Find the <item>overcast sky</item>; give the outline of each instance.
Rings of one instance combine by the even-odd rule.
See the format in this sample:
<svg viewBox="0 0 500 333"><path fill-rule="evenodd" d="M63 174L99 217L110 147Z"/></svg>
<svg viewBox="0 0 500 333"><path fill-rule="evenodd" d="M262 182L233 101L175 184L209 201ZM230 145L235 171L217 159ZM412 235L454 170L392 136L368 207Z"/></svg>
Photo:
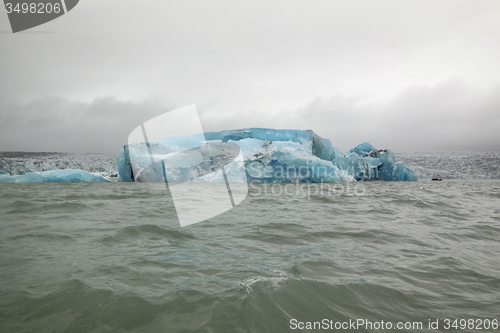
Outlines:
<svg viewBox="0 0 500 333"><path fill-rule="evenodd" d="M5 9L0 11L0 150L86 152L117 154L132 130L146 120L178 107L196 104L205 131L251 127L311 129L345 152L362 142L368 141L378 148L390 148L399 151L500 150L500 1L468 0L405 0L389 1L367 0L270 0L234 1L198 0L164 1L142 0L82 0L71 12L53 21L22 33L12 34Z"/></svg>

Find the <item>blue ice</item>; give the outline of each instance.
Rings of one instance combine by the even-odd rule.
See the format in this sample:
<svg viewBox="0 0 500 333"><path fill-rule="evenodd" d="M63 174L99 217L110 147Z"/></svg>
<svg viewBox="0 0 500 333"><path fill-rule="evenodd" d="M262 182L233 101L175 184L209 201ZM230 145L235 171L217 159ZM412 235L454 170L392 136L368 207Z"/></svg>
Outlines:
<svg viewBox="0 0 500 333"><path fill-rule="evenodd" d="M243 155L248 182L277 183L300 182L328 182L385 180L390 181L416 181L416 175L402 163L396 163L393 152L389 150L378 150L369 143L365 142L352 149L346 156L331 144L330 140L322 138L310 130L284 130L260 128L239 129L205 133L205 139L209 142L230 143L238 145ZM202 146L207 142L201 142L199 134L191 136L166 138L160 141L149 143L149 149L145 142L125 145L121 150L118 161L119 181L164 181L164 171L158 161L169 159L182 152ZM174 182L180 177L170 177ZM187 164L196 165L196 161ZM207 180L211 177L205 176Z"/></svg>

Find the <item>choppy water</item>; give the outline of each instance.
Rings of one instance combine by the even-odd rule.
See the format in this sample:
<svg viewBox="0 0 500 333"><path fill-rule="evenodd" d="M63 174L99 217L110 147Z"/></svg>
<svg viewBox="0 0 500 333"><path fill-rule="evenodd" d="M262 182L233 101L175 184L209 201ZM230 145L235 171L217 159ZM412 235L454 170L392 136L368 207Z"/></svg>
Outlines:
<svg viewBox="0 0 500 333"><path fill-rule="evenodd" d="M270 195L249 196L240 206L216 218L184 228L179 227L172 207L166 196L132 184L4 184L0 188L0 332L292 332L290 321L312 322L326 319L341 323L361 319L377 322L422 322L425 333L437 331L428 328L428 321L439 320L439 330L445 331L445 319L500 319L500 180L462 180L458 181L403 183L365 183L365 196L345 194L304 196ZM357 331L375 331L360 327ZM334 331L312 329L303 331Z"/></svg>

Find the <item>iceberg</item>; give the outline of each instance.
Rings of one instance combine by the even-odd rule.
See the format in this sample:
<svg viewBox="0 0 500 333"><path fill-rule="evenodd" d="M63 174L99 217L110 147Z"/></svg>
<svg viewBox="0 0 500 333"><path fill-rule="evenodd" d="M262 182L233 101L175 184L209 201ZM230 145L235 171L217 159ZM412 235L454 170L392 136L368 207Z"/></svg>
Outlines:
<svg viewBox="0 0 500 333"><path fill-rule="evenodd" d="M404 162L396 162L395 155L393 151L389 149L377 149L367 142L365 142L352 149L345 157L336 159L333 161L338 167L351 171L356 180L372 181L376 180L391 181L417 181L417 177L413 171L406 167Z"/></svg>
<svg viewBox="0 0 500 333"><path fill-rule="evenodd" d="M62 170L52 170L48 171L27 173L19 175L0 174L0 183L30 183L53 182L108 182L108 180L100 176L97 176L90 173L82 170L72 169L66 169Z"/></svg>
<svg viewBox="0 0 500 333"><path fill-rule="evenodd" d="M209 182L223 182L223 176L228 178L230 182L245 182L241 177L241 168L245 167L246 181L257 183L304 183L370 181L378 180L391 181L417 181L416 174L401 162L396 163L394 153L386 148L378 150L367 142L360 144L345 155L332 145L330 140L322 138L310 130L284 130L260 128L247 128L249 129L232 130L166 138L155 142L130 143L123 147L118 158L118 180L124 182L160 182L179 183L204 181ZM228 163L241 152L244 163ZM226 174L213 172L226 163Z"/></svg>

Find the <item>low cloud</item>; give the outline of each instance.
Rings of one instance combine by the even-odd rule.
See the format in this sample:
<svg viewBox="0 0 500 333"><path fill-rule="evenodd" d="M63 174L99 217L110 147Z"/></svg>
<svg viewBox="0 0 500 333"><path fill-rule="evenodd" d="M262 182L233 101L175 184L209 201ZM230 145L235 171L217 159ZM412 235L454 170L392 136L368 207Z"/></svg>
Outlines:
<svg viewBox="0 0 500 333"><path fill-rule="evenodd" d="M433 86L414 86L407 89L391 100L384 102L372 102L361 97L334 96L328 99L316 99L297 109L276 111L252 110L226 112L214 110L217 106L203 105L198 106L204 131L256 127L299 129L311 129L323 137L330 139L333 145L345 152L366 140L379 148L388 148L398 151L460 151L467 150L490 151L499 150L500 134L500 87L484 92L472 92L461 80L452 80ZM24 104L10 104L0 100L0 115L2 119L0 126L0 151L45 151L116 154L127 141L129 133L140 124L156 116L179 107L172 102L166 102L153 97L135 101L121 101L113 97L100 98L90 102L76 102L57 97L34 100Z"/></svg>
<svg viewBox="0 0 500 333"><path fill-rule="evenodd" d="M214 130L255 126L298 129L312 129L318 134L331 140L333 145L345 152L366 140L379 148L389 148L399 152L408 151L462 151L466 150L487 151L499 150L500 130L500 86L485 92L472 92L461 80L451 80L434 86L413 86L405 90L391 100L384 102L373 102L361 97L334 96L328 99L317 99L298 109L273 112L252 111L228 116L223 114L205 115L205 129Z"/></svg>
<svg viewBox="0 0 500 333"><path fill-rule="evenodd" d="M69 101L61 98L54 97L35 100L25 104L8 104L0 102L0 113L3 121L0 125L0 151L37 151L117 154L121 148L127 141L130 131L145 121L168 110L174 109L175 105L167 103L160 103L154 100L130 101L124 102L111 97L97 99L89 103Z"/></svg>

